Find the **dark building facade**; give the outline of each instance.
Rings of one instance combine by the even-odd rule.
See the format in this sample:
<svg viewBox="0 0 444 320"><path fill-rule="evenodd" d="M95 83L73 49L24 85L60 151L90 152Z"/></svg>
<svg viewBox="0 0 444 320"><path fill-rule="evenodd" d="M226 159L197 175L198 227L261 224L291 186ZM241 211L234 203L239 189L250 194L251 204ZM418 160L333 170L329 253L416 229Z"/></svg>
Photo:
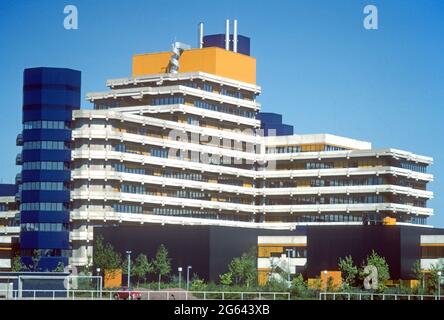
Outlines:
<svg viewBox="0 0 444 320"><path fill-rule="evenodd" d="M71 69L49 68L33 68L24 70L23 101L23 127L22 138L23 150L21 155L22 175L21 195L20 202L21 223L20 244L22 261L26 266L33 265L33 256L39 256L38 270L52 270L60 264L68 265L69 235L69 208L70 196L69 185L70 181L71 141L71 132L72 110L80 109L80 93L81 81L80 72Z"/></svg>
<svg viewBox="0 0 444 320"><path fill-rule="evenodd" d="M208 226L182 226L166 225L161 227L153 226L142 226L96 227L95 233L103 236L105 242L109 242L123 255L128 250L132 250L134 258L141 253L153 258L161 243L166 246L172 259L173 275L178 267L192 266L192 272L207 280L218 281L219 275L227 271L227 267L231 260L256 247L258 242L258 236L298 236L303 235L307 237L307 261L305 269L298 269L306 278L317 278L322 270L338 270L339 259L351 254L356 265L360 266L365 259L373 250L385 258L389 266L391 279L410 279L414 277L411 272L414 262L421 259L420 236L430 234L444 234L444 229L427 228L408 226L344 226L311 226L301 227L293 231L251 229Z"/></svg>
<svg viewBox="0 0 444 320"><path fill-rule="evenodd" d="M214 34L212 35L207 35L203 37L203 47L217 47L225 49L226 34ZM242 35L238 35L238 45L237 52L246 55L250 55L250 38ZM229 38L230 42L229 41L230 50L233 50L234 35L230 34Z"/></svg>
<svg viewBox="0 0 444 320"><path fill-rule="evenodd" d="M185 271L187 266L192 266L192 274L196 273L201 278L208 280L218 281L220 274L227 271L227 266L233 258L239 256L248 251L257 247L257 235L281 235L282 231L224 227L204 226L185 226L165 225L161 227L153 225L140 226L96 227L95 234L103 236L105 242L111 243L123 256L127 250L131 250L134 258L142 252L149 257L154 257L158 248L161 244L165 245L172 260L172 273L174 274L178 267L183 267Z"/></svg>
<svg viewBox="0 0 444 320"><path fill-rule="evenodd" d="M413 279L412 268L415 262L421 259L421 235L442 235L444 231L443 229L393 225L394 226L377 226L350 226L312 227L307 228L307 277L313 278L319 275L322 270L337 270L339 258L351 255L356 265L360 266L366 258L373 250L381 256L385 257L390 269L390 275L392 279Z"/></svg>
<svg viewBox="0 0 444 320"><path fill-rule="evenodd" d="M294 131L294 127L292 125L284 124L282 118L281 114L265 112L259 112L256 117L261 121L261 128L264 132L264 136L274 135L279 136L293 135Z"/></svg>

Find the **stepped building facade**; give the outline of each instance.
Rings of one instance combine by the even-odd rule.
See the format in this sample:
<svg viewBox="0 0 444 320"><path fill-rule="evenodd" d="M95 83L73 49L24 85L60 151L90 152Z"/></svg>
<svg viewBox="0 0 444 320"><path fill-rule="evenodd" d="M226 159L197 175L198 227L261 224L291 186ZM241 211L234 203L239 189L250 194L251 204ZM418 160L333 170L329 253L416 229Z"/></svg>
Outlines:
<svg viewBox="0 0 444 320"><path fill-rule="evenodd" d="M250 39L237 34L237 27L234 33L200 36L197 49L176 41L169 52L142 54L133 56L131 77L106 81L109 90L85 94L91 108L80 109L80 72L71 69L45 68L26 69L24 75L23 130L16 139L23 151L16 157L21 170L17 177L17 196L5 208L16 210L17 216L0 212L0 219L15 219L15 227L19 227L20 256L25 264L31 264L36 249L40 251L42 269L52 269L59 265L85 266L92 263L94 231L106 228L158 226L221 228L225 230L256 230L263 248L264 243L268 231L280 233L283 238L310 227L357 226L393 225L424 229L429 226L427 220L434 212L426 203L434 194L426 188L433 177L428 171L432 158L393 148L375 148L368 142L328 134L294 135L293 126L283 123L281 114L263 112L258 98L262 89L256 82L256 60L250 54Z"/></svg>

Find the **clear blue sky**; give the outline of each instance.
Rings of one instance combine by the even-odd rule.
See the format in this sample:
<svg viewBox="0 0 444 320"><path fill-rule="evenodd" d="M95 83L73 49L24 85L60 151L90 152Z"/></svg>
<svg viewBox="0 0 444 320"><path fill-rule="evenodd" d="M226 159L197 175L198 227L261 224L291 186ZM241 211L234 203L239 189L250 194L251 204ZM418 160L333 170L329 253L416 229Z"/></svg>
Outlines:
<svg viewBox="0 0 444 320"><path fill-rule="evenodd" d="M2 0L0 5L0 90L1 94L0 125L2 155L0 159L0 177L3 182L12 182L18 169L15 165L15 157L19 149L15 145L15 138L21 127L22 72L25 67L48 66L76 68L82 71L82 94L105 89L105 79L129 76L131 72L131 56L136 53L169 50L170 43L175 39L195 45L197 40L197 23L204 20L206 33L224 33L225 18L239 19L239 32L252 38L252 56L257 57L258 81L264 91L260 98L264 110L282 113L287 123L294 124L296 133L315 133L326 132L371 141L374 147L394 147L433 157L436 161L431 170L436 180L429 186L435 193L435 199L429 203L436 211L431 223L444 227L444 168L443 127L444 113L444 0L417 1L403 0L377 1L373 0L275 1L151 1L143 0L110 1ZM369 31L363 28L363 7L368 4L376 4L379 10L379 30ZM79 30L68 31L63 28L63 7L68 4L77 5L79 12ZM85 101L83 107L90 107Z"/></svg>

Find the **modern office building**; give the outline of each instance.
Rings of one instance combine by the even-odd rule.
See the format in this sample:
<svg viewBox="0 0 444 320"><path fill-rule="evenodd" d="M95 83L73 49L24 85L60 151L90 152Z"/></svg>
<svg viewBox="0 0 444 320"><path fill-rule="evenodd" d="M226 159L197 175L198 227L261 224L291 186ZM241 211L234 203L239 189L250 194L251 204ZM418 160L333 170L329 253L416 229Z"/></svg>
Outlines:
<svg viewBox="0 0 444 320"><path fill-rule="evenodd" d="M68 69L50 68L34 68L25 70L23 88L23 130L17 139L18 145L22 145L22 152L17 157L17 163L22 165L20 192L20 219L21 223L20 242L20 247L22 262L26 265L33 265L33 257L37 249L39 253L39 263L43 269L53 270L60 264L68 265L70 253L69 233L70 209L70 201L72 136L71 131L72 111L80 108L80 72Z"/></svg>
<svg viewBox="0 0 444 320"><path fill-rule="evenodd" d="M132 62L132 77L107 80L108 91L89 93L85 96L91 104L91 109L80 109L80 72L68 69L44 68L27 69L24 74L23 131L16 140L23 148L16 161L22 165L19 191L21 220L20 249L23 262L28 265L36 248L44 258L40 262L43 269L52 269L61 263L82 266L92 263L94 233L99 229L109 227L117 233L118 226L146 228L176 225L186 230L198 226L233 229L265 235L268 231L291 237L300 228L315 226L367 226L384 224L422 228L429 227L427 220L434 212L426 203L433 195L426 186L434 178L426 169L433 162L432 158L392 148L372 148L371 143L327 134L295 135L292 125L284 124L280 114L262 112L258 98L262 89L256 82L256 59L250 55L250 38L238 35L236 22L234 33L221 34L204 36L201 24L197 49L178 42L173 44L172 51L135 55Z"/></svg>
<svg viewBox="0 0 444 320"><path fill-rule="evenodd" d="M19 255L19 246L18 248L20 229L20 221L19 210L16 199L17 189L16 184L0 184L0 271L5 271L11 269L11 263L14 257Z"/></svg>

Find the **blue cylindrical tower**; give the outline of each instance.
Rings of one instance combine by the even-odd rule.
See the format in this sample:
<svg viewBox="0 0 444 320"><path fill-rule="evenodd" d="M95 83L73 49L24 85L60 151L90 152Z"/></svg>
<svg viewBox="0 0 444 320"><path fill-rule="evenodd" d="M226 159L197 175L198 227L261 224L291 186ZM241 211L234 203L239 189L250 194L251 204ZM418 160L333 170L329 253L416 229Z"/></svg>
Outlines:
<svg viewBox="0 0 444 320"><path fill-rule="evenodd" d="M70 252L69 235L70 172L71 152L71 132L70 125L72 118L72 110L80 108L81 73L75 70L60 68L33 68L24 70L23 101L23 148L21 156L22 168L22 179L20 202L21 223L20 244L22 262L31 270L51 271L62 264L67 265Z"/></svg>

